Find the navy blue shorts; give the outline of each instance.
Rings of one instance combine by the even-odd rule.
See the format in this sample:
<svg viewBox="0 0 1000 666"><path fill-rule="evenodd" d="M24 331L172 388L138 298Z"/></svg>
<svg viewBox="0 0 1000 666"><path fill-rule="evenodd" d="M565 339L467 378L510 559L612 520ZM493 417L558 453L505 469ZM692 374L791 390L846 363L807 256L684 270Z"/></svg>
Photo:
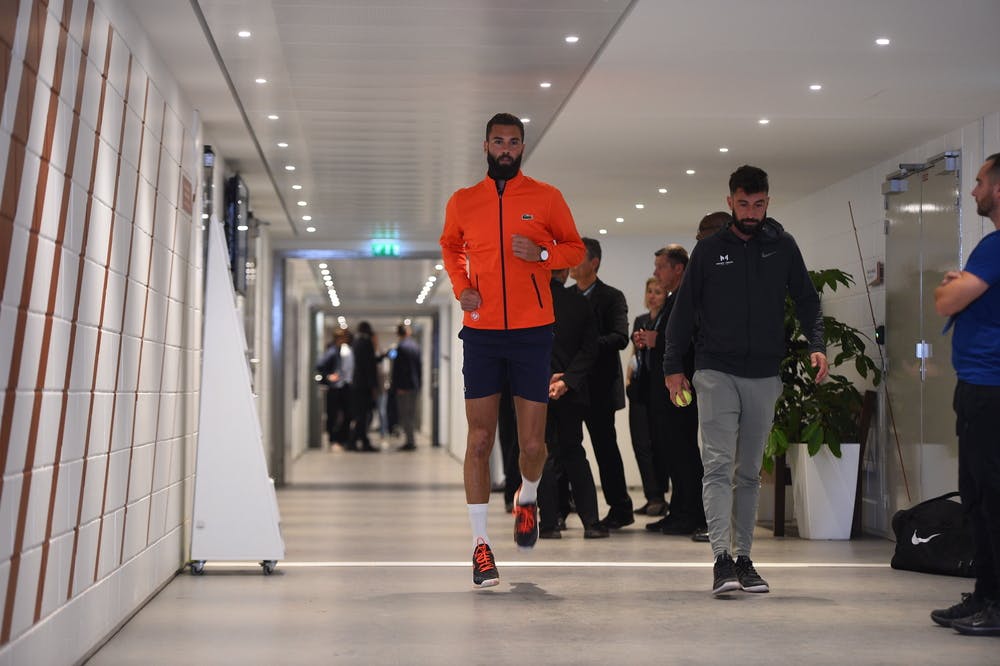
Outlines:
<svg viewBox="0 0 1000 666"><path fill-rule="evenodd" d="M552 325L531 328L507 330L486 330L463 327L458 336L464 343L464 361L463 370L466 399L482 398L501 393L505 384L509 381L512 395L536 402L547 403L554 332Z"/></svg>

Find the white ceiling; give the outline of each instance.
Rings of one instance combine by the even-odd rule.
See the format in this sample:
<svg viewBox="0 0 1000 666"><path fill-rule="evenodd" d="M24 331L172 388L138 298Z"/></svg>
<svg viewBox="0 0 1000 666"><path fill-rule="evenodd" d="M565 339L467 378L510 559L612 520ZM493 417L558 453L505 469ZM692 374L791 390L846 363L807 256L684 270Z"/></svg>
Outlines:
<svg viewBox="0 0 1000 666"><path fill-rule="evenodd" d="M248 183L254 215L266 221L282 246L365 254L373 235L397 236L409 260L397 262L342 258L333 263L336 285L344 310L374 305L409 307L432 269L446 201L452 191L481 179L485 171L482 143L486 119L501 110L528 118L524 172L557 185L567 197L582 234L688 234L703 214L723 207L728 174L743 162L759 165L771 174L773 209L1000 108L1000 3L995 0L699 0L512 0L502 3L480 0L133 0L128 3L201 116L208 139ZM301 215L312 214L316 232L307 234ZM225 73L214 55L203 26L217 47ZM887 48L874 45L880 35L893 40ZM569 33L581 37L575 45L563 41ZM236 36L242 28L254 33L248 40Z"/></svg>

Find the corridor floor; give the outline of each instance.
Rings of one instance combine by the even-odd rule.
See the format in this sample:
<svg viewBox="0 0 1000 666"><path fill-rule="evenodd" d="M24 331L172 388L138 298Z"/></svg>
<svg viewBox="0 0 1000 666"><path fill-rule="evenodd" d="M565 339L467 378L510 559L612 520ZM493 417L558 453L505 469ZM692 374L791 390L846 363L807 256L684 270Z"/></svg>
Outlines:
<svg viewBox="0 0 1000 666"><path fill-rule="evenodd" d="M89 660L89 664L725 664L1000 664L1000 638L964 637L930 622L928 611L957 602L972 581L896 571L887 567L894 544L876 537L840 543L774 537L758 528L753 556L773 591L765 596L739 593L716 599L711 596L711 555L707 545L645 532L643 519L603 540L585 540L574 517L561 540L542 540L532 552L519 553L512 542L512 519L504 513L501 495L492 495L489 528L501 575L500 586L480 591L471 587L471 544L459 462L442 450L421 446L416 452L353 453L311 450L293 464L290 484L278 492L287 557L269 577L255 564L207 563L204 576L178 575Z"/></svg>

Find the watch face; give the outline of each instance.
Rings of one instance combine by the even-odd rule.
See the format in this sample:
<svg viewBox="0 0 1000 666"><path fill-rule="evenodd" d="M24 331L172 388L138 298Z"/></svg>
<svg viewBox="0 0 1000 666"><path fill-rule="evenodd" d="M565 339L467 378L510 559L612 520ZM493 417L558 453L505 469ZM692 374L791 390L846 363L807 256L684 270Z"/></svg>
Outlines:
<svg viewBox="0 0 1000 666"><path fill-rule="evenodd" d="M548 260L549 256L549 253L547 249L541 249L540 254L540 258L543 262L544 261Z"/></svg>

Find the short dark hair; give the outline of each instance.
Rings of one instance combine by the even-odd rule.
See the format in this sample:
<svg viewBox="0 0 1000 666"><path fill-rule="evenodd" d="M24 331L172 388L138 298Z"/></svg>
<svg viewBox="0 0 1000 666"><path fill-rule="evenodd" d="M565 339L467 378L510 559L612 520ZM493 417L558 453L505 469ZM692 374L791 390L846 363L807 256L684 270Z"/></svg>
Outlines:
<svg viewBox="0 0 1000 666"><path fill-rule="evenodd" d="M701 240L715 234L729 223L732 219L731 213L722 211L717 211L704 216L699 223L696 238L696 240Z"/></svg>
<svg viewBox="0 0 1000 666"><path fill-rule="evenodd" d="M583 237L581 240L585 244L587 259L592 259L596 258L600 261L602 257L602 250L599 242L595 239L587 237Z"/></svg>
<svg viewBox="0 0 1000 666"><path fill-rule="evenodd" d="M405 337L408 333L406 324L400 323L397 327L396 332L399 337Z"/></svg>
<svg viewBox="0 0 1000 666"><path fill-rule="evenodd" d="M730 194L735 194L738 189L742 189L746 194L769 193L769 188L768 177L767 173L760 168L748 165L743 165L731 174L729 185Z"/></svg>
<svg viewBox="0 0 1000 666"><path fill-rule="evenodd" d="M371 325L368 321L361 321L358 325L358 332L369 336L373 335L374 331Z"/></svg>
<svg viewBox="0 0 1000 666"><path fill-rule="evenodd" d="M520 118L509 113L497 113L489 120L486 126L486 139L488 140L492 129L494 125L511 126L515 126L519 128L522 143L524 139L524 125Z"/></svg>
<svg viewBox="0 0 1000 666"><path fill-rule="evenodd" d="M991 166L986 171L990 178L992 183L1000 182L1000 153L994 153L986 158L985 162L992 162Z"/></svg>
<svg viewBox="0 0 1000 666"><path fill-rule="evenodd" d="M684 247L678 244L670 244L656 251L653 255L657 257L666 255L668 261L673 265L682 264L685 268L688 263L688 254Z"/></svg>

